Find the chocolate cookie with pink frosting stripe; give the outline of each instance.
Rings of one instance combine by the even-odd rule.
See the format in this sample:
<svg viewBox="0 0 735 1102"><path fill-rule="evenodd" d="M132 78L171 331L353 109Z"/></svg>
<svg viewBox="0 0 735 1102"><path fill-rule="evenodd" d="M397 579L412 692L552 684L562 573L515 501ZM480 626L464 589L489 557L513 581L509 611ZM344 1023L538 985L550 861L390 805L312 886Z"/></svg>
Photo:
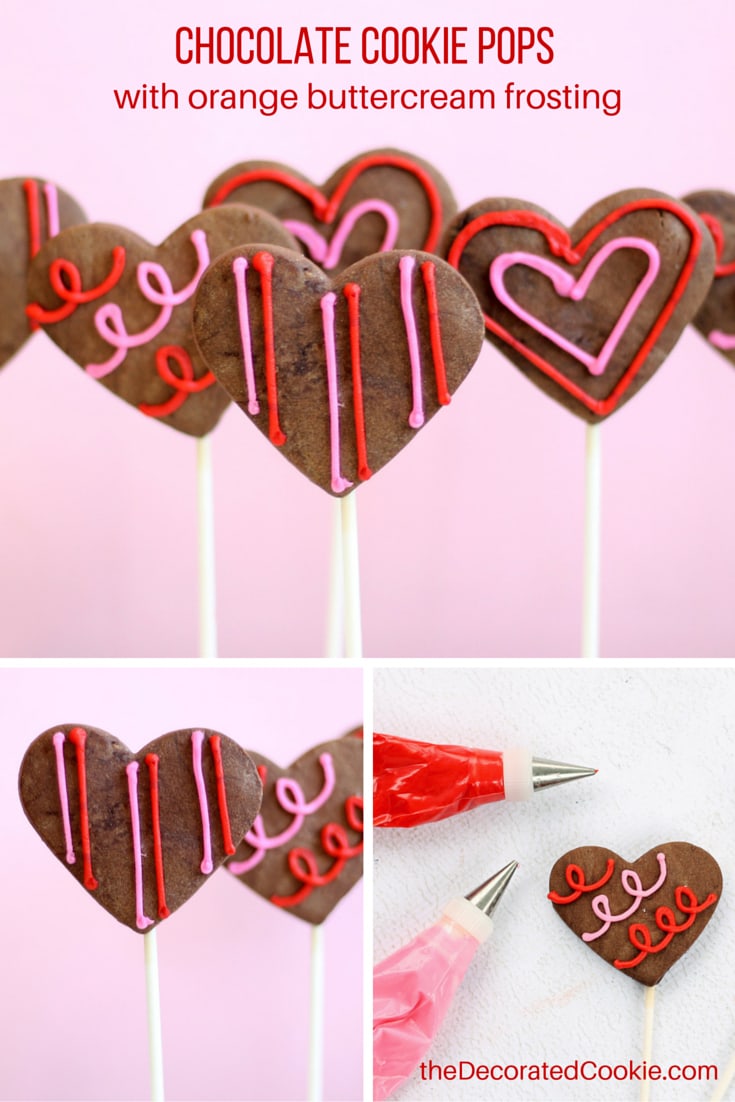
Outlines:
<svg viewBox="0 0 735 1102"><path fill-rule="evenodd" d="M190 728L164 734L134 754L112 734L87 725L63 724L50 728L34 740L24 756L19 777L20 798L26 815L47 846L95 901L130 929L143 933L170 916L197 891L236 848L253 823L260 807L262 787L256 767L249 755L232 739L208 729Z"/></svg>

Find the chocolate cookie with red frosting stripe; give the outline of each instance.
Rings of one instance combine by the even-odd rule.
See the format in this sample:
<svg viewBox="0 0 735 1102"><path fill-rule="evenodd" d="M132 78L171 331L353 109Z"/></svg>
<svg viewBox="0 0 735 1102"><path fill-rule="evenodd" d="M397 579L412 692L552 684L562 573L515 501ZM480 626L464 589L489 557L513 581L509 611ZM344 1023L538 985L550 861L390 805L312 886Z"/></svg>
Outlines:
<svg viewBox="0 0 735 1102"><path fill-rule="evenodd" d="M483 343L483 322L477 302L466 282L445 262L427 253L404 251L376 253L331 278L308 259L282 249L247 246L220 257L207 271L197 293L194 311L194 333L202 358L249 419L295 467L330 494L341 496L358 486L392 459L452 397L478 358Z"/></svg>
<svg viewBox="0 0 735 1102"><path fill-rule="evenodd" d="M93 379L144 414L185 433L200 437L213 430L230 401L198 356L191 330L193 294L210 261L240 243L256 242L296 249L296 242L279 222L263 211L235 205L199 213L177 229L157 248L126 228L95 222L65 231L45 245L30 265L28 314Z"/></svg>
<svg viewBox="0 0 735 1102"><path fill-rule="evenodd" d="M362 778L363 745L360 728L338 739L329 741L310 749L289 766L283 769L259 753L251 752L263 784L263 800L259 815L227 867L244 884L284 911L315 925L322 923L362 876L363 822Z"/></svg>
<svg viewBox="0 0 735 1102"><path fill-rule="evenodd" d="M686 195L684 201L696 210L712 235L716 253L716 263L713 282L701 308L693 320L693 325L705 336L709 344L735 365L735 195L721 190L705 190Z"/></svg>
<svg viewBox="0 0 735 1102"><path fill-rule="evenodd" d="M136 932L144 932L168 917L190 898L234 850L256 819L263 789L255 766L248 754L230 738L208 729L185 729L160 736L135 754L112 734L90 726L63 724L43 732L28 748L21 766L19 784L21 802L28 819L50 849L94 900L121 922Z"/></svg>
<svg viewBox="0 0 735 1102"><path fill-rule="evenodd" d="M417 156L395 149L380 149L362 153L337 169L321 188L302 174L281 163L253 160L235 165L218 176L205 193L204 208L235 201L259 206L278 217L300 242L307 256L326 270L337 273L372 253L400 248L435 252L443 229L456 210L456 202L445 179L434 166Z"/></svg>
<svg viewBox="0 0 735 1102"><path fill-rule="evenodd" d="M554 865L550 875L548 896L560 918L599 956L622 973L647 986L655 986L697 939L711 919L722 895L722 873L716 860L704 850L690 843L670 842L655 847L634 861L628 861L609 849L597 846L581 846L563 855Z"/></svg>
<svg viewBox="0 0 735 1102"><path fill-rule="evenodd" d="M715 258L711 236L697 214L685 204L659 192L640 189L613 194L594 205L569 229L537 205L510 198L485 199L462 212L451 222L441 252L473 287L482 308L488 337L536 386L590 424L604 420L631 399L654 374L704 300L713 278Z"/></svg>
<svg viewBox="0 0 735 1102"><path fill-rule="evenodd" d="M50 181L29 177L0 180L0 303L0 366L4 365L21 347L37 326L27 318L25 310L27 303L27 281L29 265L45 241L54 236L62 229L86 222L86 216L79 204L65 191Z"/></svg>

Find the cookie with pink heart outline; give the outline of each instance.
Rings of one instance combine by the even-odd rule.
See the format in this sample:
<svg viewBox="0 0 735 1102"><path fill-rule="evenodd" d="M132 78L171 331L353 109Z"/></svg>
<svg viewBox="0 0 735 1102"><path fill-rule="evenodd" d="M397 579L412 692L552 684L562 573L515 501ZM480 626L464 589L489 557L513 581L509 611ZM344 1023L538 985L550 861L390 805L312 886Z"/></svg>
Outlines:
<svg viewBox="0 0 735 1102"><path fill-rule="evenodd" d="M363 746L361 729L355 729L339 739L328 741L311 749L283 769L259 753L251 752L263 784L263 800L259 815L226 868L244 884L284 911L315 925L321 924L362 875L363 822L362 779Z"/></svg>
<svg viewBox="0 0 735 1102"><path fill-rule="evenodd" d="M699 937L712 917L722 895L722 873L716 860L704 850L690 843L670 842L653 848L631 863L611 850L597 846L582 846L568 852L555 863L550 874L548 896L559 916L572 931L599 956L622 973L647 986L655 986Z"/></svg>
<svg viewBox="0 0 735 1102"><path fill-rule="evenodd" d="M266 161L245 161L226 170L208 187L204 202L205 209L235 200L263 208L279 218L302 244L306 255L325 270L337 273L372 253L399 248L435 252L443 229L456 210L456 203L447 182L434 166L420 158L396 149L380 149L360 154L335 171L321 188L287 165Z"/></svg>
<svg viewBox="0 0 735 1102"><path fill-rule="evenodd" d="M198 214L178 228L157 248L123 227L94 223L64 231L43 247L30 266L28 315L93 379L144 414L185 433L200 437L213 430L230 401L198 356L191 330L193 295L210 261L238 244L251 242L297 249L296 242L277 220L261 211L235 204Z"/></svg>
<svg viewBox="0 0 735 1102"><path fill-rule="evenodd" d="M0 180L0 300L2 307L0 314L0 366L4 365L21 347L37 326L29 322L25 312L27 301L27 280L29 264L40 249L45 239L55 236L61 229L86 222L86 214L69 194L50 181L29 177Z"/></svg>
<svg viewBox="0 0 735 1102"><path fill-rule="evenodd" d="M95 901L130 929L141 933L164 920L190 898L235 849L255 820L263 789L253 760L235 741L210 729L183 729L158 737L134 754L117 737L94 727L62 723L40 734L27 750L20 769L19 790L25 814L45 843Z"/></svg>
<svg viewBox="0 0 735 1102"><path fill-rule="evenodd" d="M590 424L603 420L629 401L656 372L705 298L714 274L714 250L709 232L691 207L659 192L637 189L613 194L594 205L569 230L543 208L512 198L485 199L459 214L449 226L442 253L473 287L483 311L488 338L542 391Z"/></svg>
<svg viewBox="0 0 735 1102"><path fill-rule="evenodd" d="M308 259L280 249L247 246L220 257L208 270L197 293L194 311L194 334L203 359L246 416L294 466L328 493L339 496L351 491L390 461L444 405L448 404L480 354L484 327L477 302L469 286L448 264L433 255L411 251L376 253L331 278Z"/></svg>
<svg viewBox="0 0 735 1102"><path fill-rule="evenodd" d="M716 348L726 359L735 365L735 194L718 190L707 190L693 193L684 197L684 201L696 210L712 235L716 253L716 264L713 282L701 308L692 323L706 338L712 347Z"/></svg>

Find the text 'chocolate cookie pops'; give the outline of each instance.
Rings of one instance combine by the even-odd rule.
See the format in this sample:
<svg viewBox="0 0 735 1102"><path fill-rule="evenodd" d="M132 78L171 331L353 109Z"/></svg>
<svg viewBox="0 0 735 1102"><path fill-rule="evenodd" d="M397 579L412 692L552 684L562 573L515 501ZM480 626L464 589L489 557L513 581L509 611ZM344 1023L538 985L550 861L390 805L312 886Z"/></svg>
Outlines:
<svg viewBox="0 0 735 1102"><path fill-rule="evenodd" d="M15 354L38 325L26 316L26 289L29 266L45 241L56 236L61 230L86 222L86 217L82 209L72 197L53 182L39 178L21 178L0 180L0 300L3 305L0 315L0 368Z"/></svg>
<svg viewBox="0 0 735 1102"><path fill-rule="evenodd" d="M527 750L517 747L500 751L405 739L375 732L373 743L373 822L376 827L412 827L441 820L488 803L505 800L527 800L536 791L594 775L597 769L532 757Z"/></svg>
<svg viewBox="0 0 735 1102"><path fill-rule="evenodd" d="M542 207L511 198L484 199L457 215L449 227L443 248L450 263L468 279L482 307L488 338L536 385L572 412L591 423L604 420L634 396L658 369L705 298L714 273L714 251L710 234L696 213L685 204L659 192L641 189L622 192L603 199L584 214L569 231Z"/></svg>
<svg viewBox="0 0 735 1102"><path fill-rule="evenodd" d="M262 809L226 868L244 883L277 907L314 925L320 925L363 874L362 730L357 730L339 738L313 747L289 766L281 768L259 753L251 752L263 785Z"/></svg>
<svg viewBox="0 0 735 1102"><path fill-rule="evenodd" d="M263 208L280 219L301 244L307 256L325 270L336 273L373 253L398 249L413 249L436 252L444 226L457 209L447 182L431 164L410 154L391 148L362 153L338 169L321 188L285 164L263 161L243 162L225 171L207 189L204 208L235 201Z"/></svg>
<svg viewBox="0 0 735 1102"><path fill-rule="evenodd" d="M114 736L94 727L66 724L49 729L35 739L24 756L19 777L20 798L28 820L54 854L98 903L125 925L141 933L168 917L201 887L234 850L253 823L260 806L262 787L255 765L247 753L230 738L208 729L184 729L161 736L135 754Z"/></svg>
<svg viewBox="0 0 735 1102"><path fill-rule="evenodd" d="M332 278L307 259L283 249L248 246L222 256L208 270L198 290L194 310L194 334L203 359L246 416L295 467L330 494L344 496L390 461L453 395L479 356L483 338L482 316L468 284L444 261L424 252L385 252L368 257Z"/></svg>
<svg viewBox="0 0 735 1102"><path fill-rule="evenodd" d="M596 846L582 846L567 853L556 862L550 874L548 897L559 916L586 945L615 969L646 986L654 987L697 939L711 919L722 893L722 873L716 860L703 849L689 843L673 842L655 847L632 863L607 848Z"/></svg>
<svg viewBox="0 0 735 1102"><path fill-rule="evenodd" d="M34 260L30 268L28 316L95 380L143 413L190 435L203 436L214 428L230 401L199 357L190 331L194 294L205 269L215 257L241 243L258 241L293 248L296 242L276 220L263 212L234 205L198 214L177 229L157 248L123 227L94 223L65 231L46 245Z"/></svg>

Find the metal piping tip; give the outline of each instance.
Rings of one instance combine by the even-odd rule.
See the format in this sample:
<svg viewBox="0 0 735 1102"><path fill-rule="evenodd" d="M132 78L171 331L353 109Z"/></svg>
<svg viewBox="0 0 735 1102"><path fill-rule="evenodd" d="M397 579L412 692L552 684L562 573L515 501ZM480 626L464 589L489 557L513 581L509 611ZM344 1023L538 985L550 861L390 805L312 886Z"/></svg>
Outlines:
<svg viewBox="0 0 735 1102"><path fill-rule="evenodd" d="M465 897L468 901L472 903L488 917L492 915L518 866L518 862L514 859Z"/></svg>
<svg viewBox="0 0 735 1102"><path fill-rule="evenodd" d="M532 782L534 791L597 774L597 769L544 759L532 758Z"/></svg>

